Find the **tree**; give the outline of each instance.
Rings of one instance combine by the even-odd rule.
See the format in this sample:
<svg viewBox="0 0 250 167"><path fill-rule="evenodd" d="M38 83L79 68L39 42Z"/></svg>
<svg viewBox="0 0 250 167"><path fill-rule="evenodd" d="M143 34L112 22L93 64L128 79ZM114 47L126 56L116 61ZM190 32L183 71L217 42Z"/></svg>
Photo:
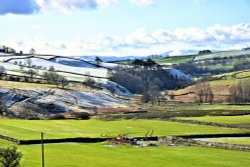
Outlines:
<svg viewBox="0 0 250 167"><path fill-rule="evenodd" d="M38 74L37 73L35 70L31 69L30 69L24 73L28 74L31 80L33 79L34 75Z"/></svg>
<svg viewBox="0 0 250 167"><path fill-rule="evenodd" d="M133 62L134 66L128 69L120 68L118 68L114 69L112 73L109 73L109 79L114 82L115 82L129 90L130 92L138 94L143 94L146 92L150 93L149 91L151 88L151 92L153 87L158 87L157 90L159 91L169 89L174 89L181 86L182 82L182 81L177 78L176 78L168 71L162 68L158 68L157 66L150 67L148 66L146 67L137 65L141 63L141 60L136 60Z"/></svg>
<svg viewBox="0 0 250 167"><path fill-rule="evenodd" d="M31 54L35 54L35 52L36 54L35 49L32 48L29 52Z"/></svg>
<svg viewBox="0 0 250 167"><path fill-rule="evenodd" d="M142 94L141 101L147 103L151 100L150 95L148 92L146 92Z"/></svg>
<svg viewBox="0 0 250 167"><path fill-rule="evenodd" d="M209 83L199 83L201 84L197 84L195 87L196 92L195 93L195 102L200 103L198 104L203 103L208 103L212 104L214 99L214 97L211 87Z"/></svg>
<svg viewBox="0 0 250 167"><path fill-rule="evenodd" d="M22 155L20 152L18 152L16 147L14 145L13 147L5 148L0 148L0 165L3 167L18 167L20 166L20 162Z"/></svg>
<svg viewBox="0 0 250 167"><path fill-rule="evenodd" d="M57 80L55 82L57 87L60 87L60 85L63 90L69 83L68 81L64 76L58 75Z"/></svg>
<svg viewBox="0 0 250 167"><path fill-rule="evenodd" d="M246 80L241 81L236 85L234 85L230 87L229 91L230 95L229 94L228 102L233 103L241 103L250 102L250 79L248 79Z"/></svg>
<svg viewBox="0 0 250 167"><path fill-rule="evenodd" d="M32 66L32 61L29 57L26 61L28 67L31 68Z"/></svg>
<svg viewBox="0 0 250 167"><path fill-rule="evenodd" d="M0 79L2 79L2 78L6 73L6 71L4 67L2 66L0 66Z"/></svg>
<svg viewBox="0 0 250 167"><path fill-rule="evenodd" d="M101 62L103 62L101 58L97 56L95 59L97 65L100 65Z"/></svg>
<svg viewBox="0 0 250 167"><path fill-rule="evenodd" d="M203 50L199 51L199 54L206 54L213 53L209 50Z"/></svg>
<svg viewBox="0 0 250 167"><path fill-rule="evenodd" d="M46 79L48 83L56 85L58 87L60 87L64 89L69 83L69 82L65 77L58 74L55 70L54 66L50 66L48 72L44 72L43 74L43 78Z"/></svg>

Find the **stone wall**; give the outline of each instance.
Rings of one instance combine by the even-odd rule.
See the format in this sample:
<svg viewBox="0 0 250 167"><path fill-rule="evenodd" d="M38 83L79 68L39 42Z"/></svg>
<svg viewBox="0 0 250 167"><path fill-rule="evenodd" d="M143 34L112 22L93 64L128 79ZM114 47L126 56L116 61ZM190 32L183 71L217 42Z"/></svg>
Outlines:
<svg viewBox="0 0 250 167"><path fill-rule="evenodd" d="M214 126L222 127L233 128L248 129L250 129L250 125L245 125L229 124L222 123L210 122L206 122L194 120L185 120L170 118L172 119L166 119L167 121L178 122L184 123L195 124L203 125Z"/></svg>
<svg viewBox="0 0 250 167"><path fill-rule="evenodd" d="M19 140L16 139L5 135L1 135L0 133L0 139L6 140L12 142L17 143L15 144L19 144Z"/></svg>
<svg viewBox="0 0 250 167"><path fill-rule="evenodd" d="M197 140L189 139L185 139L181 137L178 137L170 136L168 137L164 137L159 139L159 142L163 145L171 146L175 145L175 146L179 145L192 146L199 146L210 147L217 148L228 149L237 150L246 151L250 151L250 146L248 145L243 145L233 144L223 143L207 141Z"/></svg>

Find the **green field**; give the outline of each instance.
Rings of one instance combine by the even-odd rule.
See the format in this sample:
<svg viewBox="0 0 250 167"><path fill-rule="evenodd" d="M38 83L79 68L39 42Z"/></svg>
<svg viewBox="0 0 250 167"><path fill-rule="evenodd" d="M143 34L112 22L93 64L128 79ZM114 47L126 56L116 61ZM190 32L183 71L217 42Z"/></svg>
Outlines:
<svg viewBox="0 0 250 167"><path fill-rule="evenodd" d="M121 145L113 147L105 146L106 142L102 143L88 144L69 143L51 144L45 144L45 166L76 167L109 167L114 166L125 167L129 166L134 167L160 167L164 166L173 167L211 167L233 167L237 166L246 167L250 164L250 152L201 147L193 147L184 146L168 147L164 146L154 147L136 147ZM149 129L154 129L154 135L160 136L173 135L198 134L233 133L247 132L239 129L216 127L190 124L153 120L119 120L115 121L85 120L20 120L0 118L0 134L5 134L20 139L40 139L40 131L45 131L45 138L80 137L91 137L114 136L121 134L132 136L144 136ZM34 167L41 166L41 145L19 145L18 149L23 155L21 166ZM13 145L9 142L0 139L0 147L4 147Z"/></svg>
<svg viewBox="0 0 250 167"><path fill-rule="evenodd" d="M8 147L14 145L13 143L6 140L0 139L0 147Z"/></svg>
<svg viewBox="0 0 250 167"><path fill-rule="evenodd" d="M190 104L186 103L182 104L173 104L169 103L166 105L163 104L159 106L154 106L154 108L159 110L174 111L196 111L205 110L203 111L210 110L220 110L224 111L241 110L249 110L250 106L248 105L237 105L219 104L212 104L214 105L206 104L199 104L201 105L194 104Z"/></svg>
<svg viewBox="0 0 250 167"><path fill-rule="evenodd" d="M76 137L111 137L120 135L135 136L144 136L150 130L154 130L153 136L183 135L194 134L205 134L228 133L240 133L245 131L239 129L225 128L216 127L199 125L179 123L163 121L151 120L129 120L111 121L89 120L77 121L79 120L21 120L1 119L0 126L0 134L4 134L18 139L40 139L40 132L43 131L46 133L46 138L53 138Z"/></svg>
<svg viewBox="0 0 250 167"><path fill-rule="evenodd" d="M202 139L203 140L208 141L219 142L224 143L235 144L239 144L250 145L250 137L235 138L231 138L227 137L229 138L216 138Z"/></svg>
<svg viewBox="0 0 250 167"><path fill-rule="evenodd" d="M250 115L245 115L243 116L212 116L196 117L188 117L182 118L180 119L191 120L195 120L207 122L213 122L222 123L231 124L235 124L250 125Z"/></svg>
<svg viewBox="0 0 250 167"><path fill-rule="evenodd" d="M189 55L187 56L179 56L165 57L157 58L153 58L154 61L160 64L164 64L168 63L173 64L185 63L186 62L194 60L192 59L196 57L195 55Z"/></svg>
<svg viewBox="0 0 250 167"><path fill-rule="evenodd" d="M239 79L242 78L250 77L250 71L248 70L244 70L242 71L230 72L217 75L213 75L212 77L214 77L219 78L224 77L228 79L231 78L235 78Z"/></svg>
<svg viewBox="0 0 250 167"><path fill-rule="evenodd" d="M162 146L156 147L141 147L119 146L114 147L104 146L105 143L89 144L84 144L71 143L67 144L45 144L45 166L49 166L54 167L58 166L63 167L102 167L114 166L125 167L129 166L134 167L160 167L164 166L173 167L211 167L209 166L218 167L247 167L250 162L249 155L250 157L250 152L238 151L221 149L202 147L189 147L185 146L169 147ZM34 167L41 166L41 145L22 145L17 148L23 155L21 166ZM2 142L0 139L0 146L2 147Z"/></svg>
<svg viewBox="0 0 250 167"><path fill-rule="evenodd" d="M211 148L197 147L186 147L182 146L174 147L151 147L139 148L123 146L113 147L109 147L98 144L75 144L53 144L45 145L45 165L48 166L72 167L70 166L79 167L111 167L115 166L124 167L160 167L164 166L173 167L234 167L245 167L249 166L250 160L250 152L235 151ZM22 162L22 166L33 166L31 167L41 166L41 152L40 145L35 145L31 146L18 146L24 155Z"/></svg>

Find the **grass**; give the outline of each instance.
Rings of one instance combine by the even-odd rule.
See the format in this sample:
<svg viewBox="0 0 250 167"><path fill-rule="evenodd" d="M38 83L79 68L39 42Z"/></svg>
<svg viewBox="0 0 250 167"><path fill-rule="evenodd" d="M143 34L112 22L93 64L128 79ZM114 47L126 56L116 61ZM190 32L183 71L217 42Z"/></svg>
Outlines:
<svg viewBox="0 0 250 167"><path fill-rule="evenodd" d="M170 63L171 64L177 64L184 63L190 61L195 57L197 56L193 55L190 55L188 56L176 56L168 57L158 58L154 58L153 60L160 64Z"/></svg>
<svg viewBox="0 0 250 167"><path fill-rule="evenodd" d="M6 140L0 139L0 148L3 147L8 147L13 145L15 144Z"/></svg>
<svg viewBox="0 0 250 167"><path fill-rule="evenodd" d="M239 144L250 145L250 137L235 138L231 138L227 137L229 138L216 138L202 139L203 140L208 141L219 142L224 143L235 144Z"/></svg>
<svg viewBox="0 0 250 167"><path fill-rule="evenodd" d="M241 70L243 71L238 71L226 73L221 74L217 75L213 75L212 77L218 77L219 78L224 76L225 77L228 79L233 79L233 75L235 75L236 78L239 79L243 78L250 77L250 71L248 70Z"/></svg>
<svg viewBox="0 0 250 167"><path fill-rule="evenodd" d="M45 166L53 166L68 167L72 166L77 167L108 167L112 166L127 167L129 166L134 167L162 167L160 166L177 167L215 167L245 167L249 166L250 160L250 152L246 152L202 147L188 147L184 146L172 147L150 147L138 148L125 146L109 147L102 146L101 144L70 144L53 144L45 145ZM19 146L19 150L23 153L22 166L30 166L34 167L41 166L41 145L32 145L30 146Z"/></svg>
<svg viewBox="0 0 250 167"><path fill-rule="evenodd" d="M60 90L60 88L59 88L55 85L40 83L41 84L37 83L24 82L10 81L0 80L0 88L7 89L26 89L28 88L33 89L31 88L40 89L51 89ZM88 88L82 84L80 83L71 83L65 88L73 90L81 90L88 91L92 90L92 88Z"/></svg>
<svg viewBox="0 0 250 167"><path fill-rule="evenodd" d="M145 135L149 129L154 130L153 136L185 135L194 134L205 134L228 133L242 133L247 131L245 130L226 128L215 127L209 126L199 125L180 123L163 121L153 120L126 120L112 121L90 120L83 121L77 120L23 120L5 119L1 119L0 124L0 134L4 134L18 139L40 139L40 132L43 131L46 133L45 138L50 138L81 137L112 137L120 135L135 136L145 136Z"/></svg>
<svg viewBox="0 0 250 167"><path fill-rule="evenodd" d="M54 85L44 84L30 83L26 82L22 82L10 81L0 80L0 88L10 89L23 88L56 88L56 86Z"/></svg>
<svg viewBox="0 0 250 167"><path fill-rule="evenodd" d="M154 109L160 110L171 111L192 111L205 110L203 111L210 110L226 110L224 111L231 110L229 111L236 110L249 110L250 105L237 105L219 104L211 104L213 105L207 104L201 104L199 105L190 103L178 104L179 103L175 104L168 103L167 105L154 106Z"/></svg>
<svg viewBox="0 0 250 167"><path fill-rule="evenodd" d="M242 116L212 116L196 117L190 117L182 118L180 119L191 120L195 120L207 122L225 123L228 124L235 124L250 125L250 115L246 115Z"/></svg>

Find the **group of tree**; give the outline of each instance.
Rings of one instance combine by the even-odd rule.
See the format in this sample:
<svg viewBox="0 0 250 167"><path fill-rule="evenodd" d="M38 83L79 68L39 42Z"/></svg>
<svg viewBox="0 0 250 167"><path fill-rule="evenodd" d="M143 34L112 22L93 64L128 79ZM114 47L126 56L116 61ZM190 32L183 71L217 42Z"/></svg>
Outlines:
<svg viewBox="0 0 250 167"><path fill-rule="evenodd" d="M230 93L228 100L228 102L233 103L245 103L250 102L250 79L246 79L248 80L243 80L238 83L238 84L231 86L229 91Z"/></svg>
<svg viewBox="0 0 250 167"><path fill-rule="evenodd" d="M60 87L64 89L69 83L66 79L66 78L61 75L58 74L55 69L54 66L50 66L49 70L43 73L42 77L48 82L46 83L57 85L55 86ZM24 72L29 75L30 79L32 80L35 74L36 76L37 72L38 71L33 68L34 66L32 61L29 57L26 61L26 62L28 69L29 70Z"/></svg>
<svg viewBox="0 0 250 167"><path fill-rule="evenodd" d="M202 50L197 53L199 54L207 54L212 53L211 50Z"/></svg>
<svg viewBox="0 0 250 167"><path fill-rule="evenodd" d="M22 50L18 52L14 49L10 47L3 45L1 45L0 48L0 52L4 53L8 53L12 54L21 55L23 54L23 51ZM36 54L35 49L31 48L33 49L30 49L29 53L31 54L35 54L35 52Z"/></svg>
<svg viewBox="0 0 250 167"><path fill-rule="evenodd" d="M199 104L204 103L208 103L212 104L214 100L214 96L213 92L211 88L211 85L209 83L205 82L206 83L202 83L195 85L195 102Z"/></svg>
<svg viewBox="0 0 250 167"><path fill-rule="evenodd" d="M210 74L210 75L214 75L224 73L237 71L242 70L250 69L250 61L249 61L246 59L250 56L243 55L241 56L237 56L237 61L235 61L236 57L232 57L214 58L209 60L201 61L197 61L193 62L193 61L177 64L172 66L174 68L179 70L188 75L195 76L202 76ZM210 67L215 67L219 64L223 66L219 68L212 68ZM228 68L222 67L224 66L228 66Z"/></svg>
<svg viewBox="0 0 250 167"><path fill-rule="evenodd" d="M151 101L153 101L159 97L159 92L163 90L173 89L180 88L183 83L169 72L161 67L161 66L150 59L149 59L145 61L141 60L136 60L131 63L131 68L125 68L119 67L112 71L109 78L110 80L119 84L126 88L131 92L137 94L143 94L143 98L142 100L146 102Z"/></svg>
<svg viewBox="0 0 250 167"><path fill-rule="evenodd" d="M67 79L61 75L58 74L53 66L50 66L49 70L43 73L43 77L47 82L47 83L56 85L58 87L65 88L69 83Z"/></svg>
<svg viewBox="0 0 250 167"><path fill-rule="evenodd" d="M7 77L6 75L6 71L4 67L2 66L0 66L0 79L6 78L5 79L5 80L20 81L21 81L21 78L25 78L22 80L25 82L34 82L34 80L39 80L39 78L33 78L38 74L37 70L33 69L32 66L32 61L29 59L27 59L27 70L23 71L27 76L21 76L19 77L15 76L15 77L10 75L10 76ZM58 74L53 66L51 66L48 71L46 71L42 74L42 78L46 80L46 83L55 85L64 89L69 83L67 79L63 76Z"/></svg>

